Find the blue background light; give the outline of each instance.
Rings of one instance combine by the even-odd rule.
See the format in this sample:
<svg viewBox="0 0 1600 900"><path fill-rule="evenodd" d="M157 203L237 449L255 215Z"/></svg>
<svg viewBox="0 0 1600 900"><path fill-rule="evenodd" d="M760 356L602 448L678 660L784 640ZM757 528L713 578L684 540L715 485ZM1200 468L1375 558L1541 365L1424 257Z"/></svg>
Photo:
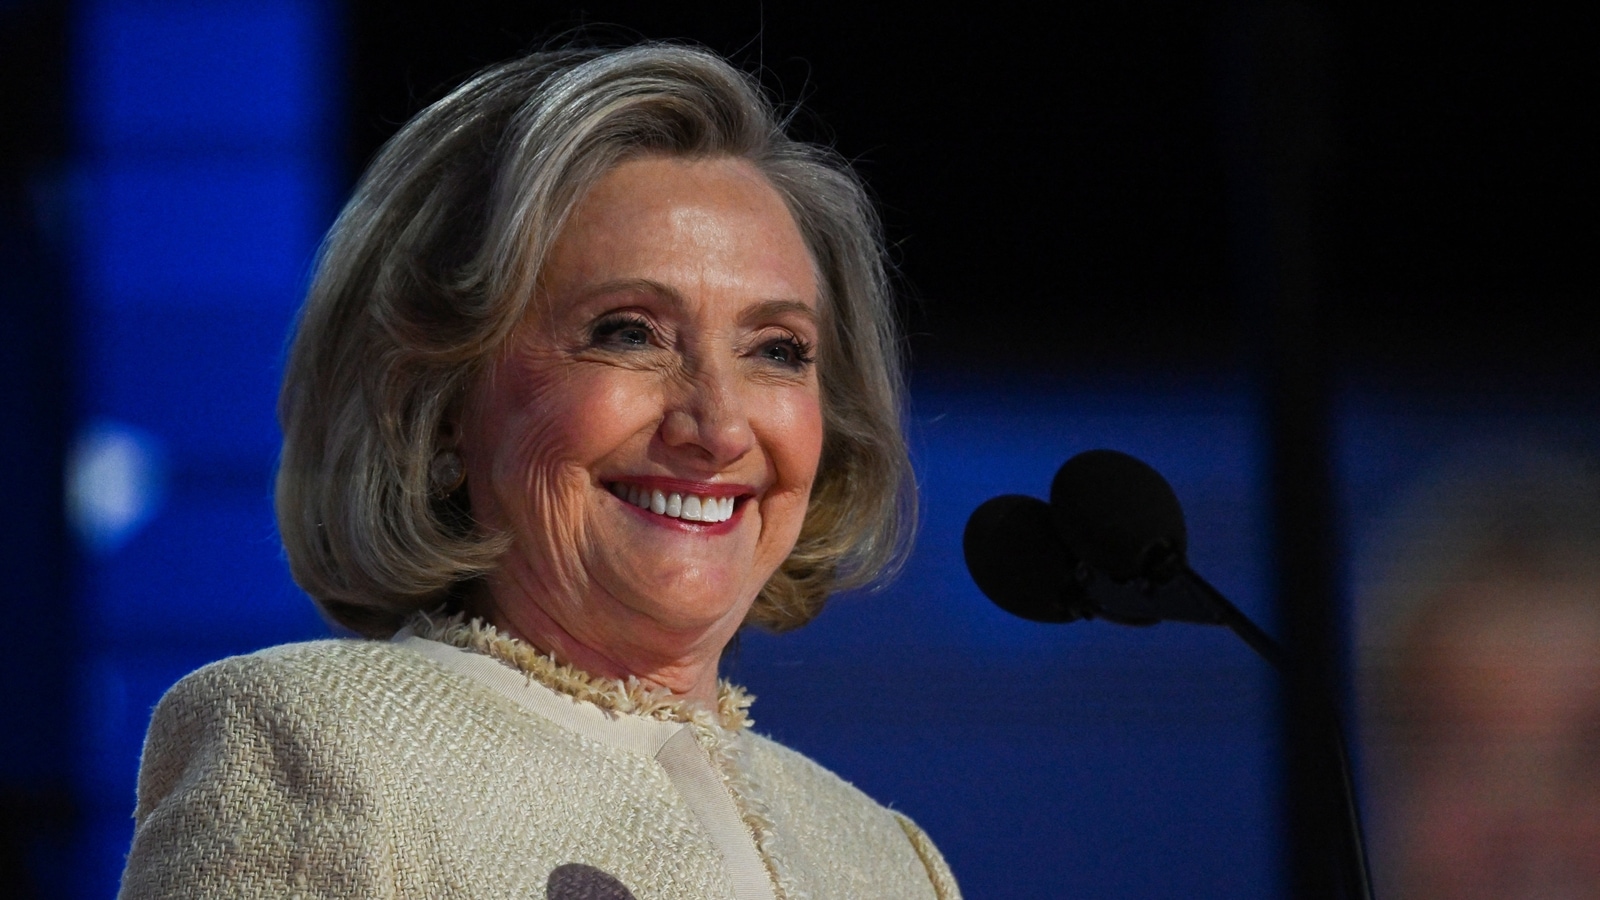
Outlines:
<svg viewBox="0 0 1600 900"><path fill-rule="evenodd" d="M271 513L271 480L278 439L273 412L285 344L320 238L332 219L340 162L332 127L339 109L337 10L327 3L266 0L206 3L103 0L78 4L73 25L77 150L77 331L82 408L89 417L118 423L161 448L163 503L111 552L84 558L78 578L80 619L87 655L78 670L77 778L85 825L66 895L112 897L129 840L139 749L152 705L179 676L212 659L274 643L327 635L327 628L287 576Z"/></svg>

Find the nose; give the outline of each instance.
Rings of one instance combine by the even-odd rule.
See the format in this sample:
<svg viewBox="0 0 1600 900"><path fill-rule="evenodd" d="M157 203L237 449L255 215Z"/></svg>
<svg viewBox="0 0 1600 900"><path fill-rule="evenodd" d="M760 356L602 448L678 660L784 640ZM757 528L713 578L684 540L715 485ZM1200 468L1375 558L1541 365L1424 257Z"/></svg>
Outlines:
<svg viewBox="0 0 1600 900"><path fill-rule="evenodd" d="M660 429L661 438L667 446L716 467L724 466L738 460L754 446L754 436L745 403L731 365L713 366L707 365L685 374L682 386L668 405Z"/></svg>

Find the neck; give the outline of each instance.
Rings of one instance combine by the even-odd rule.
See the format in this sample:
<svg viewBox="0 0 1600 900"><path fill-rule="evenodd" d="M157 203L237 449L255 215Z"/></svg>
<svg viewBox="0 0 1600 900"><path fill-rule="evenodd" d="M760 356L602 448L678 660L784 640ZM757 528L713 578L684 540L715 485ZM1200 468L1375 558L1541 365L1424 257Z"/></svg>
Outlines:
<svg viewBox="0 0 1600 900"><path fill-rule="evenodd" d="M664 688L687 703L708 710L717 709L718 667L722 650L731 634L719 641L703 634L696 639L671 640L672 636L661 636L646 622L637 629L622 629L631 639L604 643L586 635L579 627L569 628L539 604L525 600L512 603L499 601L504 595L493 585L467 609L505 633L564 663L595 676L623 681L633 677L648 685ZM639 641L638 636L654 637L651 641Z"/></svg>

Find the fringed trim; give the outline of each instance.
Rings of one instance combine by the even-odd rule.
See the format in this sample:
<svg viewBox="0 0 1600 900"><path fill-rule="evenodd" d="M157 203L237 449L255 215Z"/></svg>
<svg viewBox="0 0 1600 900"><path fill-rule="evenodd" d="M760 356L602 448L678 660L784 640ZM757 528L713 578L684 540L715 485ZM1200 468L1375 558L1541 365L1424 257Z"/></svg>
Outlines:
<svg viewBox="0 0 1600 900"><path fill-rule="evenodd" d="M754 723L747 713L755 698L738 686L719 680L715 713L685 702L666 688L649 685L630 675L626 680L597 677L558 660L523 641L505 634L483 620L458 613L436 621L426 613L416 613L406 625L417 636L486 655L518 670L547 687L610 712L643 716L662 721L674 721L738 732Z"/></svg>
<svg viewBox="0 0 1600 900"><path fill-rule="evenodd" d="M783 856L767 807L745 761L741 733L754 722L747 713L755 697L726 680L719 681L715 712L686 703L665 688L645 684L635 677L622 680L597 677L555 659L531 645L503 633L485 621L458 613L436 621L426 613L416 613L406 625L415 635L492 657L550 688L614 713L640 715L663 721L683 722L693 727L693 733L725 783L771 877L778 900L809 900L808 894L791 880L778 862Z"/></svg>
<svg viewBox="0 0 1600 900"><path fill-rule="evenodd" d="M810 900L810 895L789 877L787 868L783 865L782 840L773 825L761 786L757 783L745 759L744 744L740 735L724 730L705 728L695 724L695 734L727 786L742 819L751 833L757 849L772 882L777 900Z"/></svg>
<svg viewBox="0 0 1600 900"><path fill-rule="evenodd" d="M490 656L552 689L612 712L687 723L726 785L768 871L778 900L809 900L809 895L789 878L781 864L781 848L766 805L744 759L741 732L754 723L747 713L755 698L742 688L722 679L719 683L715 712L686 703L666 689L646 684L634 677L622 680L597 677L559 661L522 641L505 634L483 620L458 613L436 621L426 613L416 613L406 626L420 637Z"/></svg>

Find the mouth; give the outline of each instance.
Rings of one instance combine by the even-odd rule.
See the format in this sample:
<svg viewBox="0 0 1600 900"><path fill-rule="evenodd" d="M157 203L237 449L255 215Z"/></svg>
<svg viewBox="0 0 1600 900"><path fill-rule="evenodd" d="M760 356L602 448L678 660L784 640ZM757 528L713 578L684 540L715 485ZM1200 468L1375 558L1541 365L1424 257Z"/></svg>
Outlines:
<svg viewBox="0 0 1600 900"><path fill-rule="evenodd" d="M738 498L731 495L718 495L653 488L634 483L610 482L605 486L612 494L638 508L656 515L685 522L708 524L719 524L731 518L736 510Z"/></svg>

